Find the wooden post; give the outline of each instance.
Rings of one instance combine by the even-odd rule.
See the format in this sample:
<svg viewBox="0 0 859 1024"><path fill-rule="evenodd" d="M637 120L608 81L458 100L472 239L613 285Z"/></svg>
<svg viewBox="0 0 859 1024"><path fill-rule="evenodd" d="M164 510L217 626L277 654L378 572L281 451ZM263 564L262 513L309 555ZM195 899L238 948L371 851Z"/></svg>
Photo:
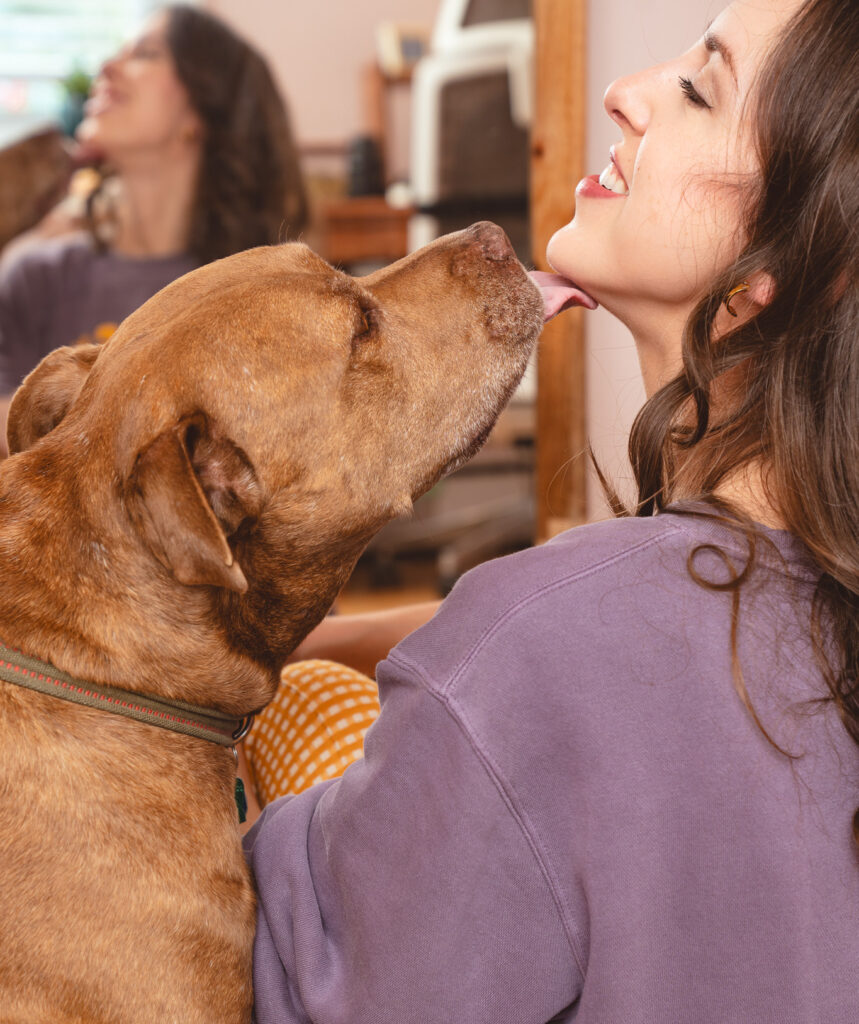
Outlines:
<svg viewBox="0 0 859 1024"><path fill-rule="evenodd" d="M533 256L538 269L548 270L544 252L553 233L572 218L575 204L574 189L585 172L586 11L586 0L534 0L536 39L536 105L532 139L531 231ZM583 311L567 311L545 327L538 349L536 438L537 536L538 543L587 518L587 468L584 453L586 446L584 336Z"/></svg>

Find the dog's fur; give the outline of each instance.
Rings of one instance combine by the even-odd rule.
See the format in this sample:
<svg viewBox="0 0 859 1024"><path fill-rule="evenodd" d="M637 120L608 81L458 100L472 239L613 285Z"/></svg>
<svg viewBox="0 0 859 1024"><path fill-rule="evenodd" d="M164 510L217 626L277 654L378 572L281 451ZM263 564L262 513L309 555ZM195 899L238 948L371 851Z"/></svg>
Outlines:
<svg viewBox="0 0 859 1024"><path fill-rule="evenodd" d="M0 468L0 639L81 678L243 715L269 701L286 656L325 613L372 533L478 447L522 373L542 323L542 302L498 228L480 225L445 239L370 277L357 280L335 271L301 244L253 250L195 271L158 294L127 320L103 348L58 349L26 379L10 410L11 458ZM233 792L234 760L229 749L0 683L0 851L0 1019L6 1024L84 1022L239 1022L250 1018L254 897L240 847Z"/></svg>
<svg viewBox="0 0 859 1024"><path fill-rule="evenodd" d="M71 177L73 168L71 155L59 131L48 130L30 136L0 149L0 250L14 238L35 225L63 195Z"/></svg>

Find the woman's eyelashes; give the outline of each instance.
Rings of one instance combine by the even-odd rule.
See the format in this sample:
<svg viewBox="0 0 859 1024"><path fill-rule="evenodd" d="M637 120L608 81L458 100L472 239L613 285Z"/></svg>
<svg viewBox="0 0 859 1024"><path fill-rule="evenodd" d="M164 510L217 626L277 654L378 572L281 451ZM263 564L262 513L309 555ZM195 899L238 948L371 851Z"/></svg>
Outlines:
<svg viewBox="0 0 859 1024"><path fill-rule="evenodd" d="M134 43L129 49L128 54L131 58L146 59L156 59L161 56L165 51L165 45L156 38L149 36L145 36Z"/></svg>
<svg viewBox="0 0 859 1024"><path fill-rule="evenodd" d="M711 105L700 95L693 85L690 79L680 75L679 80L681 89L691 103L696 106L708 109L711 109Z"/></svg>

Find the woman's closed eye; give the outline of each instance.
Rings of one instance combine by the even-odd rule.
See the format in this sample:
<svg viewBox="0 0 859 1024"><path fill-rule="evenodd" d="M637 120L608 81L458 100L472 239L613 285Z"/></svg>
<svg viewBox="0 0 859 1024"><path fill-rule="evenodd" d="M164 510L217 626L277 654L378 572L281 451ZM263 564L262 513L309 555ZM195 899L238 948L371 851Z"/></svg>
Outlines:
<svg viewBox="0 0 859 1024"><path fill-rule="evenodd" d="M147 34L133 42L128 49L128 56L132 58L151 60L157 59L167 54L167 43L156 34Z"/></svg>
<svg viewBox="0 0 859 1024"><path fill-rule="evenodd" d="M712 109L710 105L703 98L694 87L690 79L680 75L679 80L681 89L691 103L696 106L708 109Z"/></svg>

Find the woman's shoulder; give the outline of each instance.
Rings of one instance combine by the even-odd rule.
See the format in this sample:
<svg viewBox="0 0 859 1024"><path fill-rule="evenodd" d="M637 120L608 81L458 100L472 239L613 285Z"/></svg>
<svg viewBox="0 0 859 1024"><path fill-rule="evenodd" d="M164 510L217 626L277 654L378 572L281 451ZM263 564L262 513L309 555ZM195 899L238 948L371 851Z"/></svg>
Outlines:
<svg viewBox="0 0 859 1024"><path fill-rule="evenodd" d="M569 588L579 593L594 592L617 585L619 581L679 579L694 586L690 560L706 575L709 566L718 567L727 560L740 567L750 556L749 539L741 529L700 507L668 512L649 517L618 518L574 527L540 546L485 563L462 578L463 589L498 594L503 602L516 602ZM788 532L757 526L754 559L762 565L776 566L793 576L815 578L817 574L804 547Z"/></svg>
<svg viewBox="0 0 859 1024"><path fill-rule="evenodd" d="M0 279L7 282L23 281L34 278L43 279L47 276L72 274L77 270L88 268L96 254L88 232L79 231L61 237L40 240L14 250L0 260Z"/></svg>
<svg viewBox="0 0 859 1024"><path fill-rule="evenodd" d="M689 546L682 527L670 517L616 519L580 526L567 531L547 543L481 564L462 576L430 624L407 638L394 652L396 657L431 666L433 675L440 680L456 672L463 658L507 635L516 635L518 647L527 646L536 629L542 634L547 624L569 630L581 611L602 606L606 595L646 580L651 583L668 573L676 575L685 558L681 553Z"/></svg>
<svg viewBox="0 0 859 1024"><path fill-rule="evenodd" d="M478 652L502 659L512 643L519 654L532 648L544 651L558 646L559 636L575 634L577 649L599 649L607 656L637 657L668 622L672 631L692 635L703 624L730 611L719 590L700 585L703 578L721 582L728 562L741 567L750 554L744 536L709 517L664 513L653 517L617 519L576 527L540 546L488 562L467 573L457 584L428 628L411 635L398 649L399 655L418 664L429 665L436 680L451 678ZM760 545L757 557L801 575L808 569L791 535L775 533L772 545Z"/></svg>
<svg viewBox="0 0 859 1024"><path fill-rule="evenodd" d="M686 550L689 544L689 534L684 524L672 516L661 515L647 518L619 518L583 525L567 530L546 543L481 565L464 577L459 585L466 591L485 590L499 595L508 603L532 600L545 593L573 587L577 590L599 589L619 574L625 577L644 571L650 574L654 565L665 566L666 556Z"/></svg>

